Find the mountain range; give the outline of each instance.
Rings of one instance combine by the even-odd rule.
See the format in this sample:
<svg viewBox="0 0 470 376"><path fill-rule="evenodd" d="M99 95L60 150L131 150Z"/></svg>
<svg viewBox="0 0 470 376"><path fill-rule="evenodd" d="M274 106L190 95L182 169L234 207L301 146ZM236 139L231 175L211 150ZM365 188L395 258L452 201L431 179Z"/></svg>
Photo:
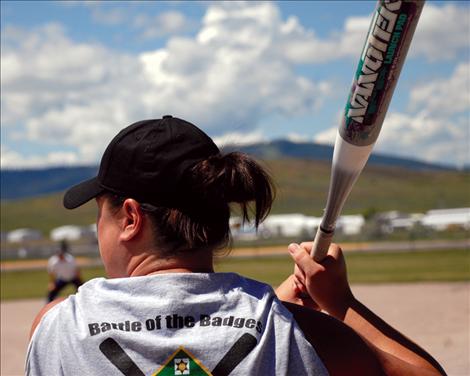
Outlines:
<svg viewBox="0 0 470 376"><path fill-rule="evenodd" d="M10 200L28 198L63 191L72 185L96 175L98 166L81 166L77 167L55 167L39 169L0 169L1 193L1 200ZM333 146L313 143L299 143L286 140L273 141L240 146L230 145L224 147L222 151L227 152L236 150L250 154L259 159L264 160L296 159L318 161L331 161L333 153ZM438 171L449 171L456 170L455 167L439 165L416 160L373 153L367 164L377 166L398 167L413 171L433 170Z"/></svg>

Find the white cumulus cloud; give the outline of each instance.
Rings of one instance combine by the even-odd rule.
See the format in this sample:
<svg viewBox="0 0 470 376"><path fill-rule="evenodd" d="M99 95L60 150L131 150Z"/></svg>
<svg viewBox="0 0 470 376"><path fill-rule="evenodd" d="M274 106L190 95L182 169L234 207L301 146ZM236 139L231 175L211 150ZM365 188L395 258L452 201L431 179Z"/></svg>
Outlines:
<svg viewBox="0 0 470 376"><path fill-rule="evenodd" d="M1 115L3 132L2 145L5 141L5 136L18 140L22 139L39 143L60 145L74 147L85 161L95 161L112 135L124 125L134 119L149 116L135 94L146 90L150 86L144 81L141 64L136 58L109 50L102 46L74 42L67 37L62 26L55 24L49 24L29 33L20 29L7 29L4 33L1 67L2 107Z"/></svg>
<svg viewBox="0 0 470 376"><path fill-rule="evenodd" d="M72 152L53 152L46 154L25 156L7 147L3 147L2 150L0 163L2 167L15 168L40 168L46 166L64 166L81 164L84 162L77 158L76 154Z"/></svg>
<svg viewBox="0 0 470 376"><path fill-rule="evenodd" d="M414 109L419 108L425 108L430 112L439 116L462 112L470 110L470 62L463 62L458 64L450 78L436 79L413 89L410 94L410 107Z"/></svg>
<svg viewBox="0 0 470 376"><path fill-rule="evenodd" d="M241 146L242 145L248 145L267 141L267 138L259 131L252 132L243 133L237 132L230 132L218 137L214 137L213 141L214 141L219 148L223 148L224 146L235 145Z"/></svg>
<svg viewBox="0 0 470 376"><path fill-rule="evenodd" d="M277 39L277 45L283 52L289 60L295 63L324 63L343 58L358 58L361 52L360 50L364 43L371 20L371 15L347 17L341 30L336 30L325 38L318 37L313 30L308 29L301 25L297 17L291 16L282 25L281 32ZM410 50L410 57L422 57L431 62L451 60L463 53L468 53L470 42L470 7L453 4L436 5L431 2L427 2L423 9Z"/></svg>
<svg viewBox="0 0 470 376"><path fill-rule="evenodd" d="M289 114L310 111L321 104L316 100L329 90L327 83L317 83L295 74L291 63L284 53L277 48L278 37L283 26L277 7L271 3L265 2L252 4L238 3L211 3L203 20L202 27L195 38L172 38L164 49L146 53L141 56L148 79L155 84L156 90L147 93L144 97L146 104L159 103L182 116L195 119L216 134L232 129L244 129L255 126L261 117L274 113Z"/></svg>
<svg viewBox="0 0 470 376"><path fill-rule="evenodd" d="M391 113L386 119L376 146L375 150L395 155L398 147L402 156L422 159L432 162L444 164L455 164L460 167L470 162L469 158L470 142L468 124L468 117L465 116L452 119L445 117L437 117L424 110L416 114Z"/></svg>
<svg viewBox="0 0 470 376"><path fill-rule="evenodd" d="M145 14L141 14L136 16L133 21L133 26L141 31L141 37L144 39L151 39L158 38L170 35L173 35L192 30L198 25L194 20L190 19L180 12L173 10L163 12L155 15Z"/></svg>
<svg viewBox="0 0 470 376"><path fill-rule="evenodd" d="M423 56L432 61L452 60L462 52L466 52L467 59L470 42L470 8L467 4L449 3L439 6L430 2L425 3L416 31L415 37L410 48L410 56Z"/></svg>
<svg viewBox="0 0 470 376"><path fill-rule="evenodd" d="M1 81L2 163L4 167L22 162L29 166L33 162L4 147L10 138L57 147L49 156L38 158L41 163L54 163L68 146L74 157L63 155L64 163L96 162L110 139L119 129L136 120L164 115L168 113L188 119L223 141L223 136L244 142L264 137L256 130L259 121L273 115L290 116L314 114L333 93L333 84L304 77L295 71L297 64L320 64L339 59L357 57L368 27L370 16L348 18L341 29L321 39L312 29L306 29L296 17L283 18L277 5L272 2L209 2L204 16L194 37L172 36L162 48L132 56L97 43L76 42L69 37L65 26L53 22L30 30L8 27L2 30ZM464 35L468 30L468 8L453 4L435 5L427 2L417 32L413 55L439 61L457 55L466 48ZM436 118L435 110L441 103L450 116L468 106L468 64L460 64L450 79L431 81L415 88L411 93L409 118L392 118L397 127L412 127L411 116L420 113L422 121ZM150 38L162 33L173 35L188 27L189 19L181 13L170 11L159 15L137 18L134 25ZM122 21L123 13L116 11L102 17L101 22L116 24ZM317 136L318 141L331 138L331 130ZM462 136L459 122L455 122L457 129L452 134ZM152 24L158 23L161 29L153 31Z"/></svg>
<svg viewBox="0 0 470 376"><path fill-rule="evenodd" d="M111 50L99 44L79 43L69 38L64 27L58 24L48 24L30 31L17 28L5 29L2 50L2 125L6 138L73 148L77 153L77 159L85 161L97 161L105 146L117 130L135 120L171 113L190 120L199 125L214 136L221 136L225 133L242 133L255 131L259 120L268 115L277 114L285 115L310 112L322 104L317 98L325 97L331 89L327 82L316 82L296 74L291 61L277 47L277 41L285 25L275 4L267 3L210 3L200 29L195 38L171 37L164 48L134 56ZM183 22L176 13L164 15L172 19L172 25ZM4 159L7 166L10 159Z"/></svg>

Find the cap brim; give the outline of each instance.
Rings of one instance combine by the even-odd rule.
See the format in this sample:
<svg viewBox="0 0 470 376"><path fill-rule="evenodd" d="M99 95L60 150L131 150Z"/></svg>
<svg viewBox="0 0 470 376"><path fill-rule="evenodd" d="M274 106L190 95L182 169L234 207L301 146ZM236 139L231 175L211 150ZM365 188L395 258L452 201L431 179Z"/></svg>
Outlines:
<svg viewBox="0 0 470 376"><path fill-rule="evenodd" d="M69 209L73 209L78 207L82 205L101 194L105 190L99 183L96 177L78 184L70 188L64 195L63 200L63 204L65 208Z"/></svg>

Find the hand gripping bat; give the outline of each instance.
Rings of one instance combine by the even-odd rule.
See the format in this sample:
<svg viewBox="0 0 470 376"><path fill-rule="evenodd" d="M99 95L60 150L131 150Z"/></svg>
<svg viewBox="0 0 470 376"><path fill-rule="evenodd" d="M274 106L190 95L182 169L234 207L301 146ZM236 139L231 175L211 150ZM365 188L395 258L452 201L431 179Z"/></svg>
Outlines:
<svg viewBox="0 0 470 376"><path fill-rule="evenodd" d="M352 188L364 167L371 153L374 144L379 134L415 30L424 4L424 0L379 0L371 23L349 96L337 135L334 150L329 190L326 207L321 223L317 231L312 249L311 256L317 261L323 260L327 253L334 232L337 219Z"/></svg>

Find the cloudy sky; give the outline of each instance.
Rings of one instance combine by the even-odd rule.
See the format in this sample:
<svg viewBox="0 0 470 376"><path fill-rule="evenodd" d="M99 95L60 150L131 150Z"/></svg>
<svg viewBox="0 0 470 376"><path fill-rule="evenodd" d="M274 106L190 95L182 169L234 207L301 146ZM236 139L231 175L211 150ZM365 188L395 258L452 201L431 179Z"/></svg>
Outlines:
<svg viewBox="0 0 470 376"><path fill-rule="evenodd" d="M219 143L242 143L283 138L299 141L333 142L339 119L343 110L375 4L369 1L323 1L243 2L177 1L159 2L1 1L1 168L94 164L98 162L105 147L118 130L135 121L170 114L184 118L200 126ZM470 163L470 7L468 2L428 1L424 9L406 62L375 151L394 155L459 166Z"/></svg>

